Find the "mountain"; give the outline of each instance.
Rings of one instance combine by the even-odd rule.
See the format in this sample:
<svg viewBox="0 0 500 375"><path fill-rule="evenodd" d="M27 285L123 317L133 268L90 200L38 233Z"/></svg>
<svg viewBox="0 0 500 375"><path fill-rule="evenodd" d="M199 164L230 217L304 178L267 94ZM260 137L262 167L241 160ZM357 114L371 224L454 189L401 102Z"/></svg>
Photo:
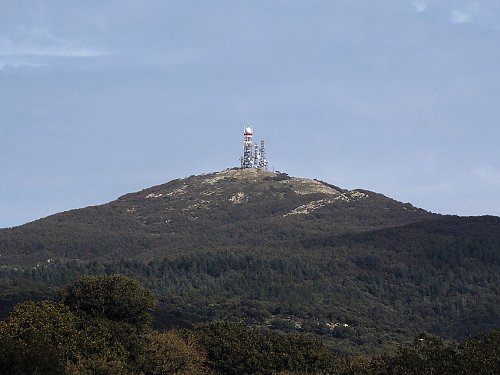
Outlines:
<svg viewBox="0 0 500 375"><path fill-rule="evenodd" d="M125 195L107 204L64 212L15 228L0 230L0 252L3 265L23 265L62 259L99 260L109 260L119 258L138 259L184 253L197 250L239 246L252 246L286 241L310 239L326 236L361 232L402 225L438 216L409 205L398 202L379 194L364 190L348 191L317 180L291 177L284 173L267 172L254 169L229 169L221 172L179 179L135 193Z"/></svg>
<svg viewBox="0 0 500 375"><path fill-rule="evenodd" d="M81 274L120 273L136 277L157 294L160 300L156 323L159 328L182 327L197 322L215 319L241 320L248 324L284 331L300 331L322 336L340 351L368 353L393 346L422 331L451 338L460 338L489 331L500 326L500 217L461 217L435 214L366 190L346 190L321 181L292 177L284 173L253 170L230 169L224 171L180 179L123 196L107 204L60 213L19 227L0 230L0 316L21 300L54 296L56 288L69 284Z"/></svg>

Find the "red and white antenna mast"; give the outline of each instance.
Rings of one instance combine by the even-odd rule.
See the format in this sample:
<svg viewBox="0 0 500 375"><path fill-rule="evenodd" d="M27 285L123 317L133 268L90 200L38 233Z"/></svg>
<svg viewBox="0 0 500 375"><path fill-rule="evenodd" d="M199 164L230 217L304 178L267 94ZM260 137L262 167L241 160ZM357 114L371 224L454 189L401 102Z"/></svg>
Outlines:
<svg viewBox="0 0 500 375"><path fill-rule="evenodd" d="M251 168L256 168L260 169L267 170L268 163L265 154L264 141L261 140L260 147L256 144L253 143L253 129L250 127L246 127L244 131L243 156L240 158L242 169Z"/></svg>
<svg viewBox="0 0 500 375"><path fill-rule="evenodd" d="M253 168L255 163L252 151L253 149L253 131L251 127L246 127L244 130L243 157L242 155L241 160L241 168Z"/></svg>

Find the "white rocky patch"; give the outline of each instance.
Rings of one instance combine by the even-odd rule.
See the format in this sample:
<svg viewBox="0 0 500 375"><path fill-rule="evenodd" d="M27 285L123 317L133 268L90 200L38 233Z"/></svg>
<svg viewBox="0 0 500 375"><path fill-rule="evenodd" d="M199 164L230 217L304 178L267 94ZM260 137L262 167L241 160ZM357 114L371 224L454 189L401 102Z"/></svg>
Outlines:
<svg viewBox="0 0 500 375"><path fill-rule="evenodd" d="M207 178L202 182L212 185L222 180L227 177L231 177L235 175L238 171L228 169L220 172L216 172L214 177L208 178Z"/></svg>
<svg viewBox="0 0 500 375"><path fill-rule="evenodd" d="M200 209L208 209L209 207L210 201L206 200L199 200L199 201L192 204L181 210L184 211L188 211Z"/></svg>
<svg viewBox="0 0 500 375"><path fill-rule="evenodd" d="M304 195L316 193L320 193L330 195L338 195L342 193L333 188L318 181L309 179L292 177L285 180L280 181L280 183L285 184L289 184L291 189L297 194Z"/></svg>
<svg viewBox="0 0 500 375"><path fill-rule="evenodd" d="M212 185L225 178L225 176L217 175L214 177L205 179L203 182L203 183L207 183L211 185Z"/></svg>
<svg viewBox="0 0 500 375"><path fill-rule="evenodd" d="M313 211L325 206L331 203L335 200L329 199L323 199L321 200L316 200L304 205L302 205L296 208L290 212L286 214L282 216L285 217L292 215L308 214Z"/></svg>
<svg viewBox="0 0 500 375"><path fill-rule="evenodd" d="M175 196L182 195L186 193L185 189L187 188L187 185L183 185L182 187L175 189L170 192L166 193L165 196Z"/></svg>
<svg viewBox="0 0 500 375"><path fill-rule="evenodd" d="M220 181L225 179L226 177L240 179L250 180L255 182L259 179L265 176L273 177L278 175L274 172L265 171L253 168L249 168L247 169L227 169L223 171L215 173L213 177L207 178L203 180L203 184L204 183L212 185Z"/></svg>
<svg viewBox="0 0 500 375"><path fill-rule="evenodd" d="M336 201L340 201L349 202L361 199L364 199L368 197L368 195L364 193L357 191L351 191L346 194L340 192L333 189L336 193L336 196L319 200L316 200L306 204L300 206L288 213L282 216L285 217L292 215L308 214L316 210L329 204L335 203Z"/></svg>
<svg viewBox="0 0 500 375"><path fill-rule="evenodd" d="M346 327L350 326L346 323L330 322L325 324L330 330L333 330L338 327Z"/></svg>
<svg viewBox="0 0 500 375"><path fill-rule="evenodd" d="M151 193L149 194L145 197L149 199L152 198L158 198L162 196L164 194L160 193Z"/></svg>
<svg viewBox="0 0 500 375"><path fill-rule="evenodd" d="M368 194L355 190L350 190L349 193L350 197L357 199L362 199L370 197L368 195Z"/></svg>
<svg viewBox="0 0 500 375"><path fill-rule="evenodd" d="M238 193L232 196L229 200L234 204L240 204L244 202L246 197L244 193L242 192L238 192Z"/></svg>

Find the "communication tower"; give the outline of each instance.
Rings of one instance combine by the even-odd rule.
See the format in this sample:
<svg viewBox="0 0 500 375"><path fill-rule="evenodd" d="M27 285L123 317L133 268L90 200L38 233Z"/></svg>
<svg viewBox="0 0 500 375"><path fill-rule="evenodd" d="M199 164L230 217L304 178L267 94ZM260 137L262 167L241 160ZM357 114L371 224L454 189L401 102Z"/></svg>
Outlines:
<svg viewBox="0 0 500 375"><path fill-rule="evenodd" d="M261 140L260 144L259 157L260 155L259 163L259 165L258 163L260 169L267 170L267 167L268 163L265 154L265 147L264 140Z"/></svg>
<svg viewBox="0 0 500 375"><path fill-rule="evenodd" d="M243 151L244 149L243 155L241 158L241 168L253 168L254 166L254 158L252 153L253 149L253 131L251 127L246 127L244 131L244 140Z"/></svg>
<svg viewBox="0 0 500 375"><path fill-rule="evenodd" d="M260 147L256 144L253 143L253 129L250 127L246 127L244 130L243 155L240 159L242 169L251 168L255 168L267 170L268 163L265 156L265 152L264 141L261 140Z"/></svg>

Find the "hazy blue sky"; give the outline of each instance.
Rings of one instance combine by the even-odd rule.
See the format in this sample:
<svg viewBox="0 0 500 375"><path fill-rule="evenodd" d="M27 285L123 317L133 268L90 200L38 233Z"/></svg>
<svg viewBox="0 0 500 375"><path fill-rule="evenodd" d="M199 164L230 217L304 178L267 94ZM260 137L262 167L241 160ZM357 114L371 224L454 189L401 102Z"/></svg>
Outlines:
<svg viewBox="0 0 500 375"><path fill-rule="evenodd" d="M266 139L270 166L295 176L317 178L342 187L370 189L435 212L465 215L500 214L500 1L351 0L145 1L46 1L0 0L0 227L15 226L63 210L108 202L123 194L193 174L206 173L239 165L244 125L253 124L257 138Z"/></svg>

